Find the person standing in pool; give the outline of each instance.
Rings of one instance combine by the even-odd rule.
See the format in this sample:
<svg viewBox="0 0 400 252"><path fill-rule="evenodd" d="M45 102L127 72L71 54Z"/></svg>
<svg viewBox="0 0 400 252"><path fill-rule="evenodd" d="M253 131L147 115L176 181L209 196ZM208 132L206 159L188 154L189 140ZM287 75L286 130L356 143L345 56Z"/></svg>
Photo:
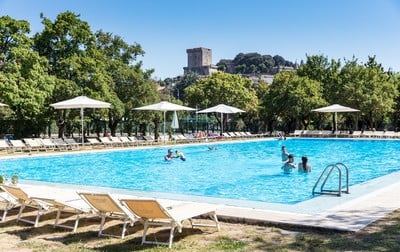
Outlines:
<svg viewBox="0 0 400 252"><path fill-rule="evenodd" d="M173 151L170 149L168 149L168 154L164 157L166 161L170 161L171 159L176 158L173 154Z"/></svg>
<svg viewBox="0 0 400 252"><path fill-rule="evenodd" d="M284 172L285 173L287 174L292 172L296 167L296 166L294 162L294 156L291 154L288 155L288 159L285 163L281 168Z"/></svg>
<svg viewBox="0 0 400 252"><path fill-rule="evenodd" d="M288 161L289 155L289 154L286 149L286 146L282 146L282 154L281 152L282 161L284 162Z"/></svg>
<svg viewBox="0 0 400 252"><path fill-rule="evenodd" d="M302 162L298 164L298 172L308 173L311 172L311 166L308 162L308 160L307 156L303 156L302 158Z"/></svg>

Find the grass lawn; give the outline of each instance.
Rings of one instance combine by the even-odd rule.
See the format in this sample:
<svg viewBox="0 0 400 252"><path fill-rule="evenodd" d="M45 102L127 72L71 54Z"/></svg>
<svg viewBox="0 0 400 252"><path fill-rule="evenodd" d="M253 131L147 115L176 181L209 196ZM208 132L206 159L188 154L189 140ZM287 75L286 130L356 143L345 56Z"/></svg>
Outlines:
<svg viewBox="0 0 400 252"><path fill-rule="evenodd" d="M6 222L0 225L0 251L89 251L208 251L349 251L400 251L400 209L393 213L358 232L339 232L298 227L266 225L262 226L233 223L221 222L221 231L217 232L214 228L199 228L191 229L188 225L181 234L176 232L172 249L162 246L140 245L141 237L143 229L140 223L129 229L129 236L123 240L116 238L97 237L99 218L82 218L77 233L72 233L68 230L58 228L54 229L52 225L55 217L55 213L51 213L42 217L39 227L35 228L25 224L14 222L18 210L11 210ZM152 228L149 233L149 239L166 240L168 236L168 230ZM122 225L117 221L113 220L106 223L106 232L120 234ZM27 215L33 215L34 211Z"/></svg>

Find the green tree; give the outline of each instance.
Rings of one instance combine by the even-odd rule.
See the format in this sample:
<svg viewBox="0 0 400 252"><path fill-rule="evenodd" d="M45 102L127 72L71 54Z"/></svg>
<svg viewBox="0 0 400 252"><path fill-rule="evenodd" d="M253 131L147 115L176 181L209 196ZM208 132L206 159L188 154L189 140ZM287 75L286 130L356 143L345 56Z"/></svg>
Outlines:
<svg viewBox="0 0 400 252"><path fill-rule="evenodd" d="M3 101L8 104L14 115L14 136L19 137L34 135L38 135L48 123L49 117L49 109L48 105L51 97L55 82L54 78L48 75L48 63L46 59L38 55L38 53L31 50L32 40L27 36L30 31L29 24L24 21L17 21L7 16L0 18L0 37L3 38L0 47L0 91Z"/></svg>
<svg viewBox="0 0 400 252"><path fill-rule="evenodd" d="M246 111L245 115L250 116L255 113L256 113L258 104L258 99L251 80L247 78L244 78L237 74L230 74L221 72L217 72L208 77L202 78L197 80L196 84L190 86L185 89L185 100L190 106L195 107L205 108L217 105L221 103L240 108Z"/></svg>
<svg viewBox="0 0 400 252"><path fill-rule="evenodd" d="M396 97L398 97L398 83L395 77L384 71L382 67L376 62L375 57L370 57L368 63L365 65L359 65L356 60L348 61L341 70L340 75L341 81L343 84L343 88L339 90L343 100L346 101L345 105L352 106L361 110L361 127L381 129L385 127L385 122L390 114L394 111L396 101Z"/></svg>
<svg viewBox="0 0 400 252"><path fill-rule="evenodd" d="M179 79L177 82L173 93L175 98L180 100L184 100L185 98L185 89L190 86L196 83L196 82L199 78L198 74L193 72L189 72L180 78Z"/></svg>
<svg viewBox="0 0 400 252"><path fill-rule="evenodd" d="M305 129L310 123L314 113L310 110L326 104L326 102L322 96L322 88L320 82L305 77L301 77L292 71L287 71L276 74L273 82L268 90L261 99L261 102L264 106L265 116L271 120L272 124L270 127L274 128L278 128L287 132L293 130L298 127L297 122L299 121Z"/></svg>
<svg viewBox="0 0 400 252"><path fill-rule="evenodd" d="M54 22L47 18L42 13L41 16L44 27L43 31L34 35L34 44L33 48L41 55L48 59L50 66L49 73L57 78L57 82L52 98L52 102L56 102L74 97L78 95L86 95L98 100L102 95L94 95L89 89L89 82L93 83L102 77L96 74L96 63L103 64L102 61L96 61L88 55L88 49L93 46L94 36L90 29L89 24L79 19L80 16L68 11L58 14ZM59 125L59 136L63 137L65 128L69 128L70 134L75 126L79 126L79 112L74 110L57 110L57 121L64 122ZM84 113L90 116L91 112Z"/></svg>
<svg viewBox="0 0 400 252"><path fill-rule="evenodd" d="M139 101L151 96L156 96L154 85L150 80L150 76L153 70L145 71L141 70L141 62L136 62L138 56L144 55L144 52L139 44L129 45L118 36L114 36L110 33L100 31L96 33L96 44L99 51L104 58L105 66L105 72L111 77L109 82L110 90L108 93L112 96L110 98L114 106L109 110L108 125L111 131L111 135L115 135L119 123L123 122L125 126L125 130L130 133L133 127L132 123L131 112L132 107L139 103L134 101Z"/></svg>

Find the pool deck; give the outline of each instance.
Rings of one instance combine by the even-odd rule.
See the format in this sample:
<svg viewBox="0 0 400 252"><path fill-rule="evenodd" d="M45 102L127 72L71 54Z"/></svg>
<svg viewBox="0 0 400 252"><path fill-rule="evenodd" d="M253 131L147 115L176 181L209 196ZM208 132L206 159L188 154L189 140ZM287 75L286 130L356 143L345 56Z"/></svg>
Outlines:
<svg viewBox="0 0 400 252"><path fill-rule="evenodd" d="M76 192L80 191L101 192L110 193L114 198L141 197L158 198L162 204L171 205L181 201L203 202L215 204L217 208L217 214L221 220L225 220L255 224L273 223L278 224L311 227L343 231L358 231L379 219L400 208L400 200L398 196L400 189L400 171L379 178L350 187L350 194L344 194L340 197L328 195L322 195L297 204L291 205L268 203L251 201L216 198L137 191L99 187L74 185L23 180L19 184L30 196L52 198L73 202L83 207L85 203L81 200ZM59 155L60 151L42 154L45 155ZM97 151L110 151L119 149L103 149ZM29 155L14 155L15 158Z"/></svg>
<svg viewBox="0 0 400 252"><path fill-rule="evenodd" d="M350 187L350 194L344 194L340 197L328 195L319 196L307 201L292 205L276 204L248 201L232 200L202 197L142 192L100 187L71 185L32 181L21 181L19 185L30 195L38 197L47 197L52 196L56 199L73 202L83 207L84 203L75 192L79 191L102 192L110 193L115 199L134 197L149 197L159 199L162 204L172 205L181 201L203 202L215 204L217 208L217 214L221 220L253 224L265 224L270 223L344 231L358 231L375 221L400 208L400 199L398 195L400 188L400 171L374 180Z"/></svg>

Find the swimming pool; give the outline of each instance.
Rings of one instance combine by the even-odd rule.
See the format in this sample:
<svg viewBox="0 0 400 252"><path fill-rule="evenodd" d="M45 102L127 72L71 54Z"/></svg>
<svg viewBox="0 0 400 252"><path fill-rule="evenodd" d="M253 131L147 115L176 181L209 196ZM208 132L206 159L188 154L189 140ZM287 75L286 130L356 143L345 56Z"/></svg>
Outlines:
<svg viewBox="0 0 400 252"><path fill-rule="evenodd" d="M67 155L41 156L32 156L20 158L8 158L0 160L0 174L6 174L10 176L15 173L22 179L82 185L90 185L143 191L202 196L233 199L239 199L272 203L294 204L312 198L312 188L323 170L328 164L342 162L349 166L350 185L356 184L400 170L400 166L397 158L400 142L396 140L323 139L302 139L296 138L284 141L272 140L251 141L227 143L212 143L218 149L214 151L208 150L208 145L182 145L172 146L184 152L187 160L183 161L177 159L167 162L163 157L171 147L161 147L141 149L130 149L104 152L76 153ZM295 154L295 163L300 162L302 155L307 155L314 170L309 175L295 172L291 174L283 174L281 168L282 164L280 152L282 144L287 147L288 152Z"/></svg>

